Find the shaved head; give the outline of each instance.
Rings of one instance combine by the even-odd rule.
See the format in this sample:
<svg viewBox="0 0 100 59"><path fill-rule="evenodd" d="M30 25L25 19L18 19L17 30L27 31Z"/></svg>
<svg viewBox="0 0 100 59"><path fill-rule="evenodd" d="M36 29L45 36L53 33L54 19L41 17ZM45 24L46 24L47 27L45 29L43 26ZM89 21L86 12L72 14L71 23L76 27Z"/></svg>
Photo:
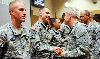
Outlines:
<svg viewBox="0 0 100 59"><path fill-rule="evenodd" d="M40 8L39 12L43 12L42 13L46 12L50 12L50 10L49 9L45 7L46 8Z"/></svg>
<svg viewBox="0 0 100 59"><path fill-rule="evenodd" d="M21 0L12 0L9 5L9 11L15 8L16 6L16 4L21 3L25 5L25 3Z"/></svg>

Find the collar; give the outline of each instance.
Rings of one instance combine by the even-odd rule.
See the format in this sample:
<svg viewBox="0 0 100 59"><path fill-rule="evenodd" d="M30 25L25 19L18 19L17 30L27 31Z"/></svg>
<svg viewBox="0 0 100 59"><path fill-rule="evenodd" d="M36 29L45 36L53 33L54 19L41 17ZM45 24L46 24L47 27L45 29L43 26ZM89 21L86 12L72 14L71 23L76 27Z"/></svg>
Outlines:
<svg viewBox="0 0 100 59"><path fill-rule="evenodd" d="M65 25L68 29L73 29L73 27L75 27L77 23L80 23L77 21L73 24L72 28L69 27L69 26L64 23Z"/></svg>
<svg viewBox="0 0 100 59"><path fill-rule="evenodd" d="M18 30L10 23L8 26L12 32L14 36L15 35L19 35L23 36L27 34L26 28L22 27L21 26L20 31Z"/></svg>
<svg viewBox="0 0 100 59"><path fill-rule="evenodd" d="M40 23L43 27L45 30L47 26L42 22L38 21L38 23Z"/></svg>
<svg viewBox="0 0 100 59"><path fill-rule="evenodd" d="M97 21L92 20L94 21L90 22L88 26L90 26L96 22Z"/></svg>
<svg viewBox="0 0 100 59"><path fill-rule="evenodd" d="M77 23L80 23L77 21L73 24L72 28L76 26Z"/></svg>
<svg viewBox="0 0 100 59"><path fill-rule="evenodd" d="M51 29L57 34L59 34L59 30Z"/></svg>

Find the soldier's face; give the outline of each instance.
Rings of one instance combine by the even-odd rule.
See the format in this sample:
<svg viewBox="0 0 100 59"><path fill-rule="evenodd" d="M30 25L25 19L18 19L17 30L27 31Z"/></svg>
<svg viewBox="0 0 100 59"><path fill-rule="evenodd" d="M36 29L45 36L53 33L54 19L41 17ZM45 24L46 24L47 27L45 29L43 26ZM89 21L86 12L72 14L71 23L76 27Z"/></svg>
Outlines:
<svg viewBox="0 0 100 59"><path fill-rule="evenodd" d="M45 8L42 13L42 18L44 22L48 22L50 17L50 10L47 8Z"/></svg>
<svg viewBox="0 0 100 59"><path fill-rule="evenodd" d="M12 9L11 10L10 14L16 19L18 20L16 21L24 22L26 17L26 9L24 4L22 3L17 2L17 3L14 4Z"/></svg>
<svg viewBox="0 0 100 59"><path fill-rule="evenodd" d="M89 16L85 15L85 13L81 12L80 14L80 18L82 23L86 23L89 19Z"/></svg>
<svg viewBox="0 0 100 59"><path fill-rule="evenodd" d="M65 22L69 22L71 17L70 14L69 14L66 12L64 17L65 21Z"/></svg>

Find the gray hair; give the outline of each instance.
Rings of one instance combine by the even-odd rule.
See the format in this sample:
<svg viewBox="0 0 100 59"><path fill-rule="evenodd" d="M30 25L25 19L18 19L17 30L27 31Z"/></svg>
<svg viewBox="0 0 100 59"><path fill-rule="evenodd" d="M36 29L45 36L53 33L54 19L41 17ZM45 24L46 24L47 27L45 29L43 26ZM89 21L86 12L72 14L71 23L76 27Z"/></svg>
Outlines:
<svg viewBox="0 0 100 59"><path fill-rule="evenodd" d="M70 15L75 17L79 17L79 10L77 8L73 7L65 7L65 8L64 12L70 14Z"/></svg>
<svg viewBox="0 0 100 59"><path fill-rule="evenodd" d="M90 12L88 10L84 10L86 16L90 16Z"/></svg>
<svg viewBox="0 0 100 59"><path fill-rule="evenodd" d="M90 17L94 17L94 13L87 10L85 10L83 11L85 15Z"/></svg>

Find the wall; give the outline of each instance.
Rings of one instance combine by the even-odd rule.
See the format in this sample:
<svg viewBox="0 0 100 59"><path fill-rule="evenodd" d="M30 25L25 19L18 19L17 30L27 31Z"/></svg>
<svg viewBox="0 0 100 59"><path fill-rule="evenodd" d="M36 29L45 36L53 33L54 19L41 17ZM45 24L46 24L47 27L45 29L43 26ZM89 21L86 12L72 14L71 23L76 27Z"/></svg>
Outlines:
<svg viewBox="0 0 100 59"><path fill-rule="evenodd" d="M54 4L54 8L55 8L56 15L58 18L60 18L63 12L64 9L65 7L65 2L68 2L66 3L66 6L72 6L72 7L75 7L78 8L81 11L81 10L100 10L100 0L98 0L97 4L93 4L93 2L91 0L53 0L53 2L55 2L53 3ZM54 3L55 3L55 4Z"/></svg>
<svg viewBox="0 0 100 59"><path fill-rule="evenodd" d="M9 9L8 11L9 0L0 0L0 26L1 26L7 23L7 22L11 22L8 20L10 20Z"/></svg>
<svg viewBox="0 0 100 59"><path fill-rule="evenodd" d="M95 14L100 14L100 10L93 10L92 12Z"/></svg>
<svg viewBox="0 0 100 59"><path fill-rule="evenodd" d="M55 13L57 14L55 15L57 18L61 18L61 16L63 12L62 12L64 8L64 5L67 0L53 0L53 4L54 12Z"/></svg>

